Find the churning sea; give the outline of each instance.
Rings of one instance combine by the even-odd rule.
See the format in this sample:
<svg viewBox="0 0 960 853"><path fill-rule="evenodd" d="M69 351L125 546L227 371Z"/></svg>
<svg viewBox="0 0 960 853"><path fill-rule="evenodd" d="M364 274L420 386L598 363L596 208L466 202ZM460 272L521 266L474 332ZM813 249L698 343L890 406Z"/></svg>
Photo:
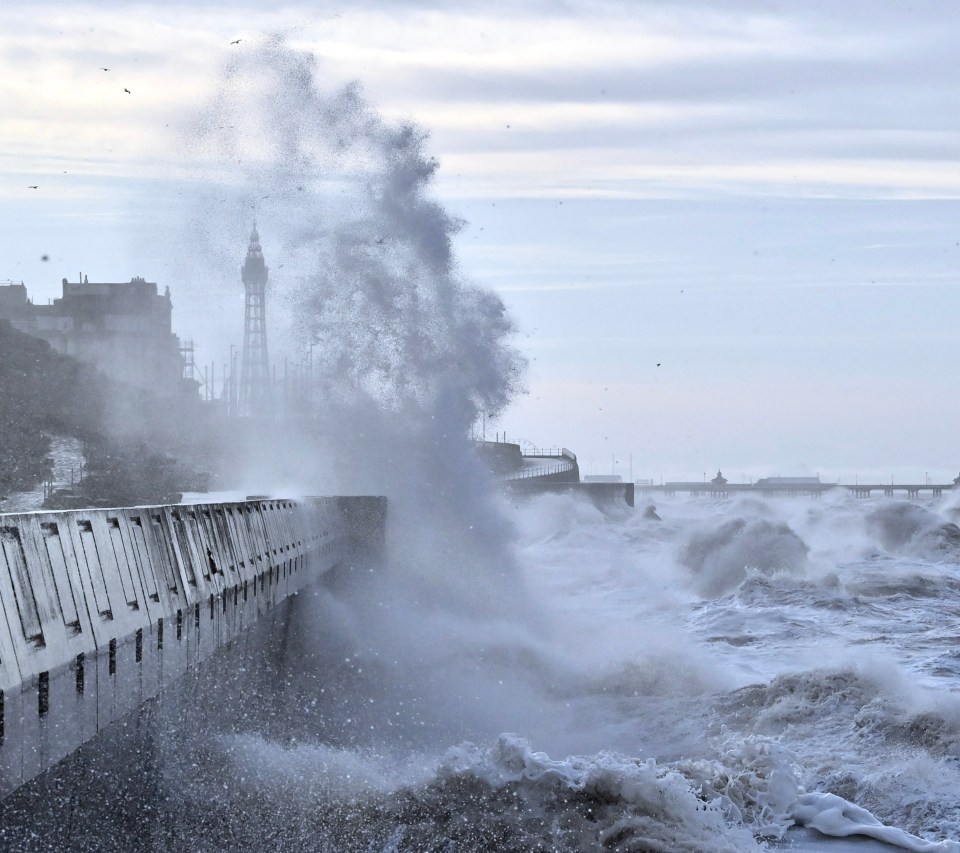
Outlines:
<svg viewBox="0 0 960 853"><path fill-rule="evenodd" d="M607 509L565 496L543 496L512 510L514 570L478 585L453 552L443 570L451 578L462 572L462 596L398 571L347 592L318 591L309 607L324 651L312 700L304 699L312 733L295 742L247 732L219 739L218 775L231 790L223 808L252 809L251 835L271 826L285 849L381 851L796 851L960 850L960 514L960 500L952 495L926 505L837 494L816 499L663 500L654 511ZM284 818L266 817L265 800Z"/></svg>
<svg viewBox="0 0 960 853"><path fill-rule="evenodd" d="M815 499L658 500L655 510L600 507L568 496L543 496L493 515L508 520L483 563L471 528L417 526L415 516L393 526L389 564L304 593L264 637L246 640L236 649L131 726L105 732L135 764L118 775L119 756L101 760L102 744L74 762L75 781L40 780L37 799L15 798L6 819L22 821L22 850L67 849L41 840L69 820L76 850L263 851L445 851L776 851L960 851L960 527L960 495L922 504L837 494ZM96 820L79 815L80 789L104 785ZM110 824L125 807L129 835ZM243 676L204 689L216 673ZM80 825L97 824L80 844Z"/></svg>

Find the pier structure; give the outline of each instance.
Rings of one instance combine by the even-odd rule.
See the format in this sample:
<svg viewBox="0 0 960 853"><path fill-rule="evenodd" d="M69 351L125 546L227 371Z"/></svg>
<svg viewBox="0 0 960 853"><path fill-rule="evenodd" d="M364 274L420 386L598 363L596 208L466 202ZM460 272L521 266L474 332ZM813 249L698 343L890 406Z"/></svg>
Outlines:
<svg viewBox="0 0 960 853"><path fill-rule="evenodd" d="M717 498L723 498L740 493L760 494L766 496L810 496L817 497L835 490L845 490L860 498L869 498L878 493L890 497L902 495L909 499L916 499L923 495L939 498L945 492L957 487L953 484L883 484L879 483L847 484L814 482L798 483L764 483L760 481L750 484L745 484L686 481L682 482L668 482L657 485L647 483L635 485L638 494L675 496L681 494Z"/></svg>

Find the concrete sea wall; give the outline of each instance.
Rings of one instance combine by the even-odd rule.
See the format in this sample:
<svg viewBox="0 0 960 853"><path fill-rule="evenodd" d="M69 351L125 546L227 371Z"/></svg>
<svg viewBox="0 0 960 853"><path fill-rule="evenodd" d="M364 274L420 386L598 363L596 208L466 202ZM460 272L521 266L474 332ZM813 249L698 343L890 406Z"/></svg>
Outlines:
<svg viewBox="0 0 960 853"><path fill-rule="evenodd" d="M385 498L341 497L303 500L259 500L222 504L203 504L0 515L0 798L62 759L100 731L158 693L162 687L233 640L271 608L329 570L382 547L386 515Z"/></svg>
<svg viewBox="0 0 960 853"><path fill-rule="evenodd" d="M571 494L588 498L600 507L620 505L633 508L635 504L635 483L598 483L566 482L559 478L530 478L505 481L502 486L508 493L516 497L529 497L548 493Z"/></svg>

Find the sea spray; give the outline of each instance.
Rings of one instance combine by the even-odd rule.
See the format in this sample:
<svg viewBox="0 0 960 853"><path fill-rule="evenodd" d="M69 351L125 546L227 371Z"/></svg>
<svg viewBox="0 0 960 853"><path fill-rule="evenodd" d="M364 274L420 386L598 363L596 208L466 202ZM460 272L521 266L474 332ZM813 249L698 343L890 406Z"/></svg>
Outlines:
<svg viewBox="0 0 960 853"><path fill-rule="evenodd" d="M470 282L458 268L451 243L461 223L432 196L432 184L438 165L427 148L428 134L409 122L387 122L365 98L358 85L328 80L317 58L275 36L231 54L212 98L183 127L185 145L208 171L188 206L190 256L219 291L237 287L229 277L251 218L257 216L266 255L272 254L270 304L273 357L311 349L312 409L303 417L236 453L225 472L256 490L386 494L390 502L390 555L424 589L417 597L473 611L508 612L520 601L510 547L510 527L492 497L494 482L466 441L471 427L483 415L493 419L521 389L525 361L511 343L513 325L497 295Z"/></svg>
<svg viewBox="0 0 960 853"><path fill-rule="evenodd" d="M458 269L451 242L462 224L430 194L438 163L427 150L428 133L408 122L388 123L366 100L356 84L343 86L326 78L314 55L293 49L277 36L235 55L227 65L215 96L184 129L190 150L210 160L208 180L191 203L191 259L234 292L236 259L252 217L260 218L266 252L274 252L272 300L292 322L283 332L297 331L297 344L315 344L314 375L323 412L354 402L360 393L400 418L443 415L443 427L463 433L481 412L495 418L520 387L525 360L508 342L514 327L496 295L470 283Z"/></svg>

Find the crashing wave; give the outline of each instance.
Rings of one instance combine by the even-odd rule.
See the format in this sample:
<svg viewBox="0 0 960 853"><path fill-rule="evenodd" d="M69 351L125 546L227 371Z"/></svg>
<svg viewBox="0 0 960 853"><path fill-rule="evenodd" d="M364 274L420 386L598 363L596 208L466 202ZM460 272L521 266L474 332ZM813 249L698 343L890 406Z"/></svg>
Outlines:
<svg viewBox="0 0 960 853"><path fill-rule="evenodd" d="M801 538L785 523L762 520L747 520L738 518L724 523L713 529L694 533L681 551L679 557L681 563L693 571L698 589L703 595L712 596L722 594L738 586L752 569L768 574L778 571L796 572L805 568L808 548Z"/></svg>
<svg viewBox="0 0 960 853"><path fill-rule="evenodd" d="M867 527L887 552L937 561L960 562L960 528L952 522L946 522L937 514L923 507L905 502L894 502L881 507L869 515L866 520Z"/></svg>

